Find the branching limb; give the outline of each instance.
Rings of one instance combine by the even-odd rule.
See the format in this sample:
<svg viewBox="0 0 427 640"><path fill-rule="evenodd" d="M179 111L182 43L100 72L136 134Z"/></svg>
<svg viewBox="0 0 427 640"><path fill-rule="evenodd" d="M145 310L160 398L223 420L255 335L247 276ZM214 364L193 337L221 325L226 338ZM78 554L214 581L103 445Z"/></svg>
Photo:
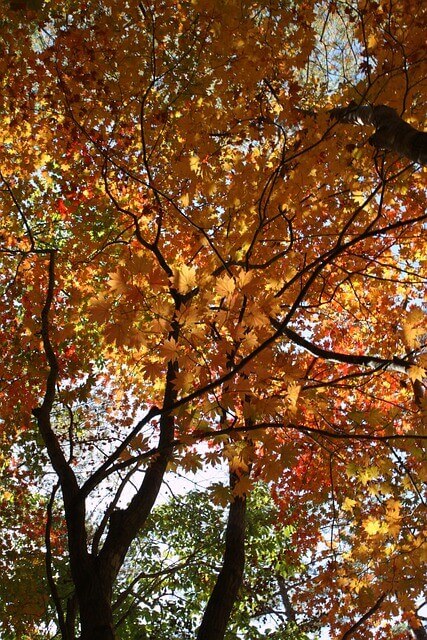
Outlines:
<svg viewBox="0 0 427 640"><path fill-rule="evenodd" d="M30 250L35 250L35 241L32 230L29 223L25 213L21 205L17 199L13 190L10 184L0 171L0 177L3 181L10 196L23 222L25 229L27 235L30 243Z"/></svg>
<svg viewBox="0 0 427 640"><path fill-rule="evenodd" d="M292 622L296 623L296 612L291 603L285 579L279 573L276 577L279 588L279 591L282 602L285 609L286 615L288 620Z"/></svg>
<svg viewBox="0 0 427 640"><path fill-rule="evenodd" d="M43 440L52 465L58 477L63 495L65 514L67 525L71 572L76 586L84 584L87 578L88 563L90 564L86 545L87 535L85 523L85 505L79 494L78 482L69 461L67 461L58 438L51 425L51 414L56 395L56 391L59 374L59 364L51 341L50 328L50 315L54 299L55 279L55 250L49 250L48 284L45 302L41 314L41 334L43 346L49 370L46 383L46 389L43 400L40 406L33 409L33 414L37 420L39 430Z"/></svg>

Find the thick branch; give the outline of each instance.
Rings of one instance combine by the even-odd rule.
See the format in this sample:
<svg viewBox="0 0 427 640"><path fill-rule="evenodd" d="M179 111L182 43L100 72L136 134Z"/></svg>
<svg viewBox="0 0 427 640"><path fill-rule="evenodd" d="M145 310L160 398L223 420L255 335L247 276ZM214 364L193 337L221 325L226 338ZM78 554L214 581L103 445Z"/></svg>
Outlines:
<svg viewBox="0 0 427 640"><path fill-rule="evenodd" d="M46 391L41 406L33 409L33 414L37 420L39 429L45 444L49 457L61 483L65 499L74 497L77 493L78 487L75 476L65 457L57 437L52 428L50 417L55 398L59 369L57 358L50 339L50 322L49 317L54 297L55 275L55 250L49 251L48 285L45 302L41 314L41 335L45 354L49 369L46 384Z"/></svg>
<svg viewBox="0 0 427 640"><path fill-rule="evenodd" d="M167 369L163 406L164 411L160 418L160 432L158 448L158 454L147 469L141 486L126 509L113 512L110 517L108 533L99 557L101 569L106 580L111 586L122 564L129 547L138 532L144 525L153 507L159 493L165 472L173 453L175 419L171 412L177 397L177 389L175 383L176 375L178 371L177 362L169 361ZM172 323L170 337L177 340L179 335L179 324L175 319ZM177 302L177 311L180 306Z"/></svg>
<svg viewBox="0 0 427 640"><path fill-rule="evenodd" d="M395 440L411 440L423 442L427 440L427 435L417 434L395 434L380 436L375 434L333 431L289 423L281 422L255 422L250 425L245 425L240 427L232 426L214 431L210 431L198 433L196 429L192 434L195 441L215 438L226 435L231 435L241 433L246 433L268 429L294 430L307 435L316 435L339 440L347 440L377 442L387 442ZM178 439L174 446L182 444Z"/></svg>
<svg viewBox="0 0 427 640"><path fill-rule="evenodd" d="M400 358L394 356L392 360L383 358L376 356L348 354L324 349L307 340L288 327L284 327L283 332L288 338L314 355L322 359L345 363L353 365L358 365L387 370L392 370L404 373L408 371L411 365L407 360ZM272 320L272 323L276 328L281 324L276 321Z"/></svg>
<svg viewBox="0 0 427 640"><path fill-rule="evenodd" d="M55 496L60 484L56 484L53 488L50 499L47 506L47 515L45 529L45 549L46 547L45 558L46 574L50 592L57 614L57 619L63 640L69 640L68 631L65 618L64 613L58 591L53 574L52 557L51 537L53 504L54 504Z"/></svg>
<svg viewBox="0 0 427 640"><path fill-rule="evenodd" d="M419 131L403 120L393 108L385 105L357 105L353 102L348 107L336 108L331 111L331 117L342 123L347 123L363 125L371 125L375 127L375 132L369 139L370 144L379 149L385 149L396 153L422 165L427 165L427 132Z"/></svg>
<svg viewBox="0 0 427 640"><path fill-rule="evenodd" d="M26 233L28 236L30 242L31 250L35 250L35 242L31 227L24 211L17 199L12 188L9 183L0 171L0 177L5 184L11 198L20 215L24 225Z"/></svg>
<svg viewBox="0 0 427 640"><path fill-rule="evenodd" d="M292 622L296 623L296 613L294 609L290 600L286 583L285 579L279 574L275 577L278 583L280 596L285 609L286 615L288 620Z"/></svg>
<svg viewBox="0 0 427 640"><path fill-rule="evenodd" d="M38 427L53 467L58 477L62 489L66 521L67 525L71 572L77 589L86 583L90 570L90 564L86 546L85 509L84 501L79 497L79 489L76 477L70 465L67 461L58 439L51 425L51 412L55 399L59 368L57 358L50 337L50 314L54 298L55 276L55 250L50 250L49 255L48 284L45 302L41 314L41 333L44 350L49 369L44 397L41 405L33 410L33 415L37 418Z"/></svg>
<svg viewBox="0 0 427 640"><path fill-rule="evenodd" d="M342 636L341 640L348 640L357 630L361 626L379 609L387 594L383 593L368 611L357 620Z"/></svg>

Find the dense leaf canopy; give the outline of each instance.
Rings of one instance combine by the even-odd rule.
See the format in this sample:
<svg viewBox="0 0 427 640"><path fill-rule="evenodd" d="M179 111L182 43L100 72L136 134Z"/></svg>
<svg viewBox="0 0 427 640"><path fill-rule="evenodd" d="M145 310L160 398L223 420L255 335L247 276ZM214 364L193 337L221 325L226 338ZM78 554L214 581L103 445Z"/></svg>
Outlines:
<svg viewBox="0 0 427 640"><path fill-rule="evenodd" d="M217 483L208 495L224 510L225 549L222 567L212 567L212 593L197 640L222 639L233 604L243 578L246 497L260 481L269 484L278 509L274 524L294 533L285 559L306 577L286 591L300 618L316 622L311 631L328 626L331 638L366 638L388 639L397 620L422 634L418 615L425 557L425 504L421 487L425 477L425 275L426 173L425 95L427 90L426 5L422 0L270 1L199 0L11 2L1 1L0 146L1 268L0 461L4 476L2 561L9 592L0 611L5 632L22 638L22 615L30 636L112 640L119 619L110 606L115 583L126 588L133 541L140 537L167 473L189 474L206 468L230 470L230 487ZM22 574L40 586L40 574L30 570L26 554L31 548L38 568L46 561L50 606L44 592L23 611ZM214 630L210 619L220 620L225 629ZM135 617L144 635L144 616Z"/></svg>

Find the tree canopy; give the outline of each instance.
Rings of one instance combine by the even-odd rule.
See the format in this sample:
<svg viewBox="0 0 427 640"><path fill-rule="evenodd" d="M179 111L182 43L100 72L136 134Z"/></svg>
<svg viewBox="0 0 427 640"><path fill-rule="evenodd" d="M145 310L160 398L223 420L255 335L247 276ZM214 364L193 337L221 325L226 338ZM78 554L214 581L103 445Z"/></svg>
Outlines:
<svg viewBox="0 0 427 640"><path fill-rule="evenodd" d="M426 166L425 97L427 88L426 5L422 0L281 1L211 0L109 0L1 1L0 79L1 333L4 354L0 367L0 461L2 472L2 565L8 592L0 610L2 630L11 637L113 640L121 634L123 609L112 605L128 588L136 545L149 545L149 519L167 475L227 468L228 485L213 483L206 522L219 510L224 547L212 565L208 596L194 600L201 608L196 640L223 640L245 593L246 506L259 483L269 486L276 508L270 511L270 526L291 536L282 560L305 576L287 590L289 622L313 621L307 633L326 628L334 639L372 638L426 637L419 612L425 567L425 417ZM141 638L150 637L150 620L140 611L131 619ZM162 510L164 544L177 545ZM141 555L150 573L151 555ZM194 541L201 536L194 521Z"/></svg>

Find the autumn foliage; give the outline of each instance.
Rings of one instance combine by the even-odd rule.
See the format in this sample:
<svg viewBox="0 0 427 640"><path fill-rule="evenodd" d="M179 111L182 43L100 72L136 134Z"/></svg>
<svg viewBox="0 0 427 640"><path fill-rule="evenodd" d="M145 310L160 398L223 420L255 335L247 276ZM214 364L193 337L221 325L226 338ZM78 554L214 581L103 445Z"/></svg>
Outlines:
<svg viewBox="0 0 427 640"><path fill-rule="evenodd" d="M2 511L4 571L10 577L10 604L24 598L13 569L28 538L40 563L46 561L50 605L43 594L26 614L28 637L52 637L57 630L63 640L113 639L118 621L112 609L134 539L141 536L167 474L228 468L231 485L211 487L212 501L227 511L224 558L206 608L196 613L197 640L223 639L243 579L246 497L259 482L268 483L281 517L274 524L293 532L286 560L299 571L287 580L288 620L311 638L324 627L336 639L408 637L421 622L418 614L425 559L425 398L426 182L425 97L427 89L426 6L421 0L326 2L173 1L64 0L40 3L2 3L0 130L1 273L0 460L4 476L3 505L16 504L17 523L9 506ZM4 632L20 638L18 607L0 609Z"/></svg>

